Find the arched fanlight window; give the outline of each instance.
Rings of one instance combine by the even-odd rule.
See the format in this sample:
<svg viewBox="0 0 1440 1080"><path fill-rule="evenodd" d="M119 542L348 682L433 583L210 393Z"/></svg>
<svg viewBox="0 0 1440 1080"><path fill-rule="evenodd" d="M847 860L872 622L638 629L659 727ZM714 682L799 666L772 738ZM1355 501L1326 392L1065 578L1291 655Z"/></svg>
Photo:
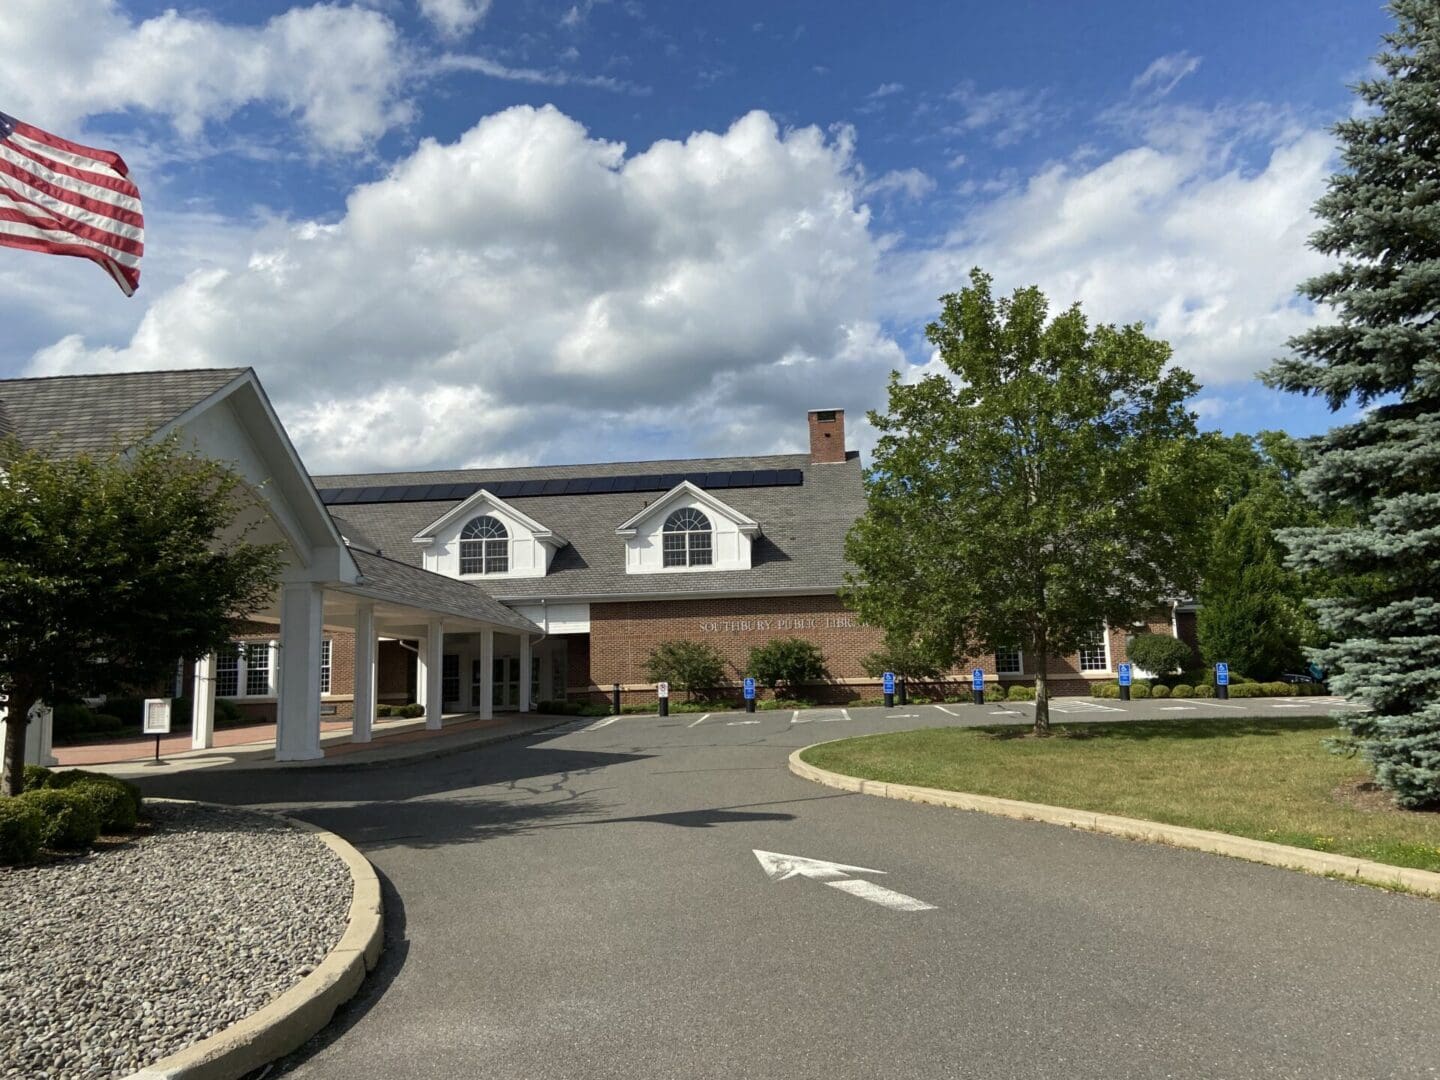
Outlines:
<svg viewBox="0 0 1440 1080"><path fill-rule="evenodd" d="M508 532L502 523L493 516L483 515L473 519L466 524L460 535L460 574L489 574L508 572Z"/></svg>
<svg viewBox="0 0 1440 1080"><path fill-rule="evenodd" d="M674 512L666 518L662 535L663 567L708 566L713 564L712 526L705 514L698 509L686 507Z"/></svg>

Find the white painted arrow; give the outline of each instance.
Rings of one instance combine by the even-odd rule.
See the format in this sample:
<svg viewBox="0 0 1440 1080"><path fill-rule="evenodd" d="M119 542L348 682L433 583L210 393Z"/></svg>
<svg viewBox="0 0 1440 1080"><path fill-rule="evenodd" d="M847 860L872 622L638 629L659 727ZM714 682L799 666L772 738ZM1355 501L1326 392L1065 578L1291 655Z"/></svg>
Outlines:
<svg viewBox="0 0 1440 1080"><path fill-rule="evenodd" d="M751 850L772 882L779 882L798 876L812 879L893 910L910 911L934 910L935 906L868 881L849 877L855 873L885 875L885 871L755 849Z"/></svg>

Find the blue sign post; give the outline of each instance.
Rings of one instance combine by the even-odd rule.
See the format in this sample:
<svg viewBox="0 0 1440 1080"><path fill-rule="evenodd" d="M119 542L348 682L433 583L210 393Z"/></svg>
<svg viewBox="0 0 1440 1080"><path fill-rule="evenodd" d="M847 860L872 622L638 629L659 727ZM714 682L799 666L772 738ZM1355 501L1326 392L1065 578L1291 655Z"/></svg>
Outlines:
<svg viewBox="0 0 1440 1080"><path fill-rule="evenodd" d="M984 669L976 668L972 670L972 695L974 704L980 705L984 705Z"/></svg>
<svg viewBox="0 0 1440 1080"><path fill-rule="evenodd" d="M1130 688L1132 684L1132 665L1128 662L1119 664L1118 671L1119 700L1130 701Z"/></svg>
<svg viewBox="0 0 1440 1080"><path fill-rule="evenodd" d="M754 677L745 677L743 684L743 692L746 705L746 712L751 713L755 712L756 685Z"/></svg>
<svg viewBox="0 0 1440 1080"><path fill-rule="evenodd" d="M1224 700L1228 698L1228 687L1230 681L1228 663L1224 662L1217 662L1215 666L1216 698Z"/></svg>
<svg viewBox="0 0 1440 1080"><path fill-rule="evenodd" d="M894 706L895 684L895 674L890 671L885 671L882 677L882 686L884 706L889 709Z"/></svg>

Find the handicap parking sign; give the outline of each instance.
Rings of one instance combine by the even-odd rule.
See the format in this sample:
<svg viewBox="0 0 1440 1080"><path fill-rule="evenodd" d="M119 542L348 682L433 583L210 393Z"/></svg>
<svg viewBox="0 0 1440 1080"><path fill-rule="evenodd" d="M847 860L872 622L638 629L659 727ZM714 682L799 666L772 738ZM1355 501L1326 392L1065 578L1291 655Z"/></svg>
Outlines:
<svg viewBox="0 0 1440 1080"><path fill-rule="evenodd" d="M892 695L895 691L895 676L893 672L887 671L883 673L883 693Z"/></svg>
<svg viewBox="0 0 1440 1080"><path fill-rule="evenodd" d="M752 701L755 697L756 685L754 677L746 677L743 684L744 690L744 698Z"/></svg>
<svg viewBox="0 0 1440 1080"><path fill-rule="evenodd" d="M1118 667L1118 681L1120 686L1128 686L1132 685L1132 665L1128 663L1121 663Z"/></svg>
<svg viewBox="0 0 1440 1080"><path fill-rule="evenodd" d="M972 670L972 689L983 691L984 687L984 673L983 669L977 668Z"/></svg>
<svg viewBox="0 0 1440 1080"><path fill-rule="evenodd" d="M1215 665L1216 679L1216 684L1220 686L1228 686L1229 680L1228 663L1224 662L1219 662Z"/></svg>

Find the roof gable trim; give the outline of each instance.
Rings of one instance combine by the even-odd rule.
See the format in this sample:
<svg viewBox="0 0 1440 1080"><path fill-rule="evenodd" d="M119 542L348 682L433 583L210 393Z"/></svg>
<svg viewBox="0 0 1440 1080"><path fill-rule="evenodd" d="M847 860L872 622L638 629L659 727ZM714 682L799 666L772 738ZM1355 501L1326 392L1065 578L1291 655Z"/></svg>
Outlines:
<svg viewBox="0 0 1440 1080"><path fill-rule="evenodd" d="M662 512L685 496L689 496L709 509L731 521L743 535L754 536L760 534L760 526L756 521L709 493L688 481L682 481L669 491L618 526L616 530L616 536L627 538L636 536L641 523L656 514Z"/></svg>
<svg viewBox="0 0 1440 1080"><path fill-rule="evenodd" d="M433 521L412 538L412 543L421 544L432 543L439 532L460 518L486 506L497 509L510 516L531 532L535 539L547 546L558 549L567 545L568 541L548 527L482 488Z"/></svg>

